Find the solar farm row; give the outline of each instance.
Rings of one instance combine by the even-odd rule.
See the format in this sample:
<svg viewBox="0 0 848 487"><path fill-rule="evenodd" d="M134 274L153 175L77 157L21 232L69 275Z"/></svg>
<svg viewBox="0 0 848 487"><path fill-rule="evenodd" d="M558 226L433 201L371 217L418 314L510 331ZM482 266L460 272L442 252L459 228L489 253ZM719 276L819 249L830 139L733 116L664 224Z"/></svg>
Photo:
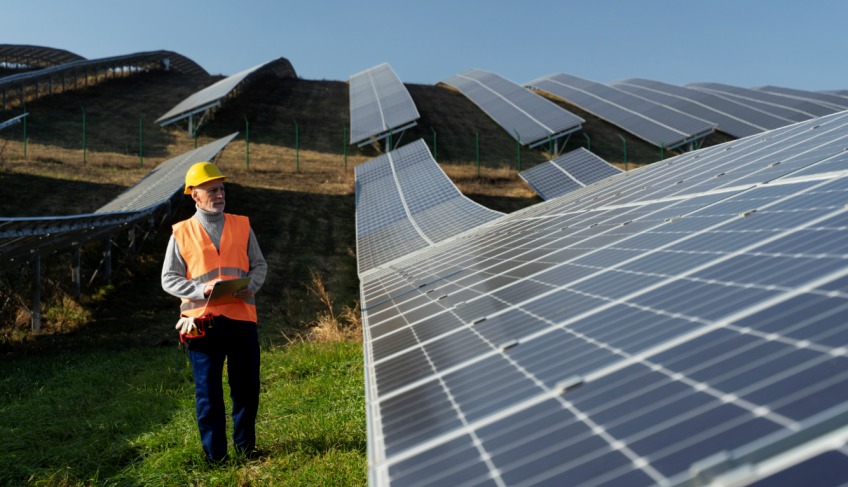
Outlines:
<svg viewBox="0 0 848 487"><path fill-rule="evenodd" d="M693 152L608 178L570 194L491 221L379 267L360 271L365 345L370 477L373 485L704 485L732 478L742 484L762 480L770 462L780 454L792 455L802 470L818 453L833 450L832 435L848 427L848 177L848 114L839 113ZM740 467L746 467L747 482L739 481Z"/></svg>
<svg viewBox="0 0 848 487"><path fill-rule="evenodd" d="M610 177L620 174L622 171L584 148L579 148L557 158L534 167L519 174L521 178L530 185L539 196L545 200L553 199L583 188Z"/></svg>
<svg viewBox="0 0 848 487"><path fill-rule="evenodd" d="M350 119L351 129L350 144L355 144L397 129L403 130L412 126L420 116L411 97L402 82L387 62L350 77Z"/></svg>

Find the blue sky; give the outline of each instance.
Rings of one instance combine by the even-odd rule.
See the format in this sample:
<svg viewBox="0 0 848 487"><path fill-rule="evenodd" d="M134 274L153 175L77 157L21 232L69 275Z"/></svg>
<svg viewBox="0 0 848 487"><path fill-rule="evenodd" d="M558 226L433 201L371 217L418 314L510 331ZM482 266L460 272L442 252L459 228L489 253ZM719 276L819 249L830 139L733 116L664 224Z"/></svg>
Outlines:
<svg viewBox="0 0 848 487"><path fill-rule="evenodd" d="M242 0L238 2L154 0L136 1L59 1L31 0L5 3L0 43L33 44L61 48L92 58L159 49L173 50L192 58L213 74L231 74L282 55L290 59L301 78L347 80L351 74L388 61L404 82L434 83L471 67L494 71L520 84L553 72L565 72L602 82L631 77L645 77L673 83L712 81L747 86L770 84L807 89L848 89L848 66L846 62L848 2L724 1L698 2L670 1L466 1L462 0L326 2L303 0L297 2Z"/></svg>

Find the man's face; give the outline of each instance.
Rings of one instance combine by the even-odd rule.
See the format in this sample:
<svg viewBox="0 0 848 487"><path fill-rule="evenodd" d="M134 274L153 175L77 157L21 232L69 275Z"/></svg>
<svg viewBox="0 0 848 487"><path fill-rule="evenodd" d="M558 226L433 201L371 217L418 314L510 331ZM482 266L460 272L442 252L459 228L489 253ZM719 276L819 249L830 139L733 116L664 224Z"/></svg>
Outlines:
<svg viewBox="0 0 848 487"><path fill-rule="evenodd" d="M199 207L204 210L210 212L220 213L224 211L225 203L225 195L224 184L222 180L214 180L202 184L192 188L192 197Z"/></svg>

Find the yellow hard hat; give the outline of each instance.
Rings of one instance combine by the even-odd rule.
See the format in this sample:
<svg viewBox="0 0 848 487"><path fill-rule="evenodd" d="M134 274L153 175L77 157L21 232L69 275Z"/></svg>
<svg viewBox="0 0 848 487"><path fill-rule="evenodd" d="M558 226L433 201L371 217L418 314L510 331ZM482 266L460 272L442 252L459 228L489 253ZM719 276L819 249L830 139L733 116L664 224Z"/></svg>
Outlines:
<svg viewBox="0 0 848 487"><path fill-rule="evenodd" d="M202 184L209 181L220 179L226 181L226 178L214 164L206 162L201 162L191 166L188 171L185 178L185 194L191 194L191 188Z"/></svg>

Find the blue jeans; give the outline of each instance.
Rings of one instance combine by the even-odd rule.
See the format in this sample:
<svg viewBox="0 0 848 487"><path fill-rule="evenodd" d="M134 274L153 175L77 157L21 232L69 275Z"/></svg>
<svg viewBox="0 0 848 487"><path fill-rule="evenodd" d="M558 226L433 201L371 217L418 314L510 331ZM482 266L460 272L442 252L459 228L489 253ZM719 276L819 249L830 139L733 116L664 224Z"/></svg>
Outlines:
<svg viewBox="0 0 848 487"><path fill-rule="evenodd" d="M244 453L255 449L255 421L257 413L260 387L259 377L260 369L260 358L256 324L252 322L233 320L219 315L207 329L205 337L190 339L188 344L190 361L192 365L196 391L196 413L203 451L208 459L219 461L225 459L227 454L226 421L222 382L223 365L226 358L233 406L232 414L234 426L233 438L236 448Z"/></svg>

